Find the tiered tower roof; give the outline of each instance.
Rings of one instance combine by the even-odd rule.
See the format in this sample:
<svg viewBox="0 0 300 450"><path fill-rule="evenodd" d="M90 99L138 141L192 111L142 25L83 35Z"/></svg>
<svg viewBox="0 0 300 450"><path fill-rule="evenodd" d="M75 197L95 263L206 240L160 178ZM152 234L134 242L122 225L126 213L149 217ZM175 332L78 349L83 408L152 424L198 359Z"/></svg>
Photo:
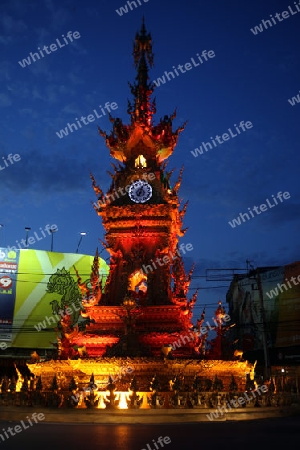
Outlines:
<svg viewBox="0 0 300 450"><path fill-rule="evenodd" d="M155 160L159 164L171 155L177 142L179 134L184 129L185 124L173 131L172 128L172 123L176 116L176 109L171 116L165 115L156 126L153 122L153 116L156 112L155 98L152 102L151 97L155 87L153 83L149 82L148 70L153 67L152 39L150 33L147 33L144 20L140 32L136 34L133 53L134 59L134 63L137 73L134 84L129 84L133 96L133 100L128 102L128 113L131 117L131 121L130 125L124 125L120 118L113 119L110 115L110 120L113 124L113 129L109 136L99 128L99 134L105 138L107 147L110 149L111 156L124 163L137 158L142 147L144 157L149 160Z"/></svg>

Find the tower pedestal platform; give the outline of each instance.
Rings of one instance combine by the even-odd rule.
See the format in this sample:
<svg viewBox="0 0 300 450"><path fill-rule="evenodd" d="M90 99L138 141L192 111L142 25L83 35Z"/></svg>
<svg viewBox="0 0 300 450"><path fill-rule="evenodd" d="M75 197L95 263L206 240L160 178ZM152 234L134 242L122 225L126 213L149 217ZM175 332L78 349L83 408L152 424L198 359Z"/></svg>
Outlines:
<svg viewBox="0 0 300 450"><path fill-rule="evenodd" d="M94 381L99 390L106 390L109 376L113 378L117 391L128 391L131 380L135 376L139 391L148 392L151 381L155 375L160 385L160 391L170 391L170 381L179 376L184 378L182 390L191 391L194 377L199 375L203 380L208 379L213 380L216 376L223 382L224 390L228 391L232 375L239 391L245 391L246 377L248 373L252 379L254 375L254 365L247 362L233 361L195 360L190 359L158 360L154 358L126 358L110 358L67 360L53 360L28 365L31 372L36 376L41 376L44 390L50 385L55 375L60 389L67 390L72 377L74 377L80 389L88 386L91 376L94 375Z"/></svg>

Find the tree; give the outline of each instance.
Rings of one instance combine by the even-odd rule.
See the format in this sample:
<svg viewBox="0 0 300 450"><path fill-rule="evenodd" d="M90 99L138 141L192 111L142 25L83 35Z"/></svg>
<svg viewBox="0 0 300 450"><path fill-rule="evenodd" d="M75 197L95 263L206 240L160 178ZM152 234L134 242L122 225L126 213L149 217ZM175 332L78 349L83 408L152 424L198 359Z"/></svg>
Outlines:
<svg viewBox="0 0 300 450"><path fill-rule="evenodd" d="M16 380L14 376L13 376L10 382L9 387L10 392L15 392L16 390Z"/></svg>
<svg viewBox="0 0 300 450"><path fill-rule="evenodd" d="M55 391L58 390L58 385L56 376L56 374L53 378L50 388L51 391Z"/></svg>
<svg viewBox="0 0 300 450"><path fill-rule="evenodd" d="M21 391L24 392L28 392L28 378L29 377L25 376L22 384Z"/></svg>
<svg viewBox="0 0 300 450"><path fill-rule="evenodd" d="M223 384L222 380L217 377L217 374L214 379L213 384L212 386L214 391L222 391L223 389Z"/></svg>
<svg viewBox="0 0 300 450"><path fill-rule="evenodd" d="M238 388L237 384L233 375L231 375L231 381L229 386L229 390L234 392L238 390Z"/></svg>
<svg viewBox="0 0 300 450"><path fill-rule="evenodd" d="M40 391L39 392L43 390L43 388L41 376L39 376L36 384L36 391Z"/></svg>
<svg viewBox="0 0 300 450"><path fill-rule="evenodd" d="M75 380L73 376L69 384L69 391L71 391L71 392L76 390L77 389L77 385Z"/></svg>

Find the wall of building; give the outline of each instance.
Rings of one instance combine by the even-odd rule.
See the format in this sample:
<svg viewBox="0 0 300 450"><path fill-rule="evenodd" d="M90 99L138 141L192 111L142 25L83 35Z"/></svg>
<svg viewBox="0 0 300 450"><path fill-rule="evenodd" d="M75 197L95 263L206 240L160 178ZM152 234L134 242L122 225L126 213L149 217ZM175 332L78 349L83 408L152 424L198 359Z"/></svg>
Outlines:
<svg viewBox="0 0 300 450"><path fill-rule="evenodd" d="M278 348L296 346L300 345L300 262L296 262L291 264L270 269L260 268L260 274L263 296L263 302L265 313L268 348ZM246 351L259 350L263 348L263 322L260 296L256 276L254 272L252 276L244 276L238 275L232 282L229 290L227 294L227 301L229 304L229 314L237 326L233 329L235 336L239 340L237 344L240 349Z"/></svg>

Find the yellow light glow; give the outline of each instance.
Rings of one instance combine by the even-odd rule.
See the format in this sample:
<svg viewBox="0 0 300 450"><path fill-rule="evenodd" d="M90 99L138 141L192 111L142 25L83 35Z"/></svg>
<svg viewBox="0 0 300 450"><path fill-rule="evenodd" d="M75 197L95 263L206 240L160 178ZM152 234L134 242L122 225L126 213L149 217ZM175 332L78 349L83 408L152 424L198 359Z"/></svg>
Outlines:
<svg viewBox="0 0 300 450"><path fill-rule="evenodd" d="M105 405L104 399L107 399L107 397L105 396L109 395L109 391L105 391L107 392L100 392L98 405L97 408L100 409L105 409L106 407L106 403Z"/></svg>
<svg viewBox="0 0 300 450"><path fill-rule="evenodd" d="M126 401L126 397L128 400L128 393L122 392L120 392L119 395L120 400L118 408L121 409L128 409L127 403Z"/></svg>
<svg viewBox="0 0 300 450"><path fill-rule="evenodd" d="M147 162L143 155L139 155L135 160L135 167L139 168L142 167L144 168L147 167Z"/></svg>
<svg viewBox="0 0 300 450"><path fill-rule="evenodd" d="M136 290L136 286L137 288L139 285L143 288L139 290L143 290L144 286L147 288L144 284L144 283L142 282L147 281L147 276L141 270L135 272L131 275L130 275L128 280L129 286L129 290L134 291Z"/></svg>
<svg viewBox="0 0 300 450"><path fill-rule="evenodd" d="M18 377L18 379L16 385L16 392L21 392L21 389L24 379L20 372L17 368L15 365L15 367Z"/></svg>

